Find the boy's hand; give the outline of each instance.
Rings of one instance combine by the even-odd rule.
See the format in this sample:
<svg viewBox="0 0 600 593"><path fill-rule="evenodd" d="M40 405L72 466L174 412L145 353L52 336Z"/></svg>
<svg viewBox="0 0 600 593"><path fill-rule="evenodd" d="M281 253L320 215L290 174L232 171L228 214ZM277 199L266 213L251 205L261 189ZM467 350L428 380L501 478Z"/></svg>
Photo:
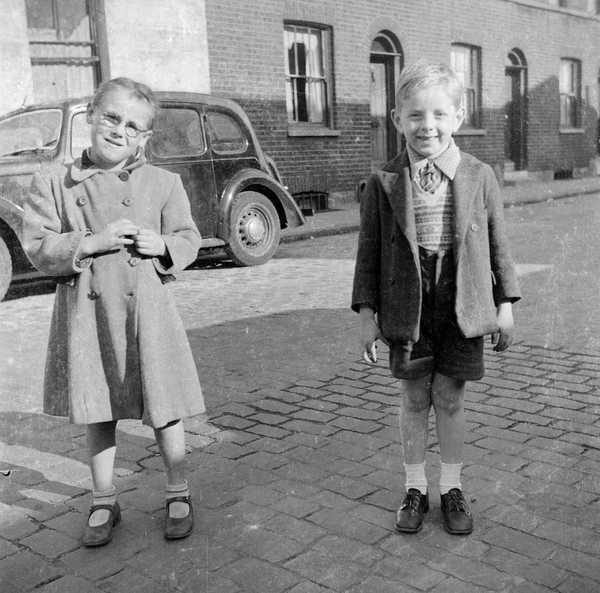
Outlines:
<svg viewBox="0 0 600 593"><path fill-rule="evenodd" d="M509 302L499 304L497 311L497 322L499 327L499 331L492 335L492 344L494 344L494 351L499 352L506 350L512 343L514 335L514 323L512 309L512 304Z"/></svg>
<svg viewBox="0 0 600 593"><path fill-rule="evenodd" d="M134 236L136 250L142 255L153 256L157 256L159 257L164 255L166 251L166 245L160 234L150 229L139 229L138 233Z"/></svg>
<svg viewBox="0 0 600 593"><path fill-rule="evenodd" d="M370 363L377 363L377 352L376 339L382 339L380 330L375 320L373 311L371 309L363 307L360 311L360 339L362 350L362 355L365 362Z"/></svg>
<svg viewBox="0 0 600 593"><path fill-rule="evenodd" d="M119 249L124 245L134 244L133 236L138 232L138 227L131 221L127 219L120 219L108 224L100 233L85 236L82 240L79 247L80 257L86 257L95 253L115 250Z"/></svg>

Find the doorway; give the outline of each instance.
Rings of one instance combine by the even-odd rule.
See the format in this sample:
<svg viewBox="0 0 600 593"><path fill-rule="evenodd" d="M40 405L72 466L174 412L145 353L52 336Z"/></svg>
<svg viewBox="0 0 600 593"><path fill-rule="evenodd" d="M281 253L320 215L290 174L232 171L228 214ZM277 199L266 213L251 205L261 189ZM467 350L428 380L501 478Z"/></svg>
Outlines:
<svg viewBox="0 0 600 593"><path fill-rule="evenodd" d="M396 81L402 65L402 54L400 46L394 35L387 31L380 31L372 42L370 57L370 100L371 142L371 170L380 168L397 154L398 148L398 134L391 120L390 113L395 104L395 89Z"/></svg>
<svg viewBox="0 0 600 593"><path fill-rule="evenodd" d="M505 171L516 171L525 170L527 165L527 66L524 56L520 50L514 48L508 55L508 63L505 69L506 99L505 108Z"/></svg>

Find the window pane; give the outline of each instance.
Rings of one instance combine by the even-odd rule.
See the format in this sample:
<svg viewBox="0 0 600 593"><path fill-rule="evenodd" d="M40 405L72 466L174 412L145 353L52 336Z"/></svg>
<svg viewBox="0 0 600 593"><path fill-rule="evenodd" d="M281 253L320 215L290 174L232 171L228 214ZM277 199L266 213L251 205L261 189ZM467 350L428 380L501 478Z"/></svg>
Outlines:
<svg viewBox="0 0 600 593"><path fill-rule="evenodd" d="M286 103L288 118L289 121L296 121L296 107L295 102L294 81L292 80L287 80L285 85L286 89Z"/></svg>
<svg viewBox="0 0 600 593"><path fill-rule="evenodd" d="M58 3L58 24L60 32L60 38L65 40L90 41L90 30L87 12L87 4L86 0L60 0Z"/></svg>
<svg viewBox="0 0 600 593"><path fill-rule="evenodd" d="M60 136L60 128L62 120L62 111L57 109L35 111L11 117L0 122L0 156L4 156L21 151L44 149L52 149L56 147Z"/></svg>
<svg viewBox="0 0 600 593"><path fill-rule="evenodd" d="M27 27L31 29L55 29L53 14L52 1L48 0L26 0Z"/></svg>
<svg viewBox="0 0 600 593"><path fill-rule="evenodd" d="M286 74L296 74L297 72L296 64L295 47L294 41L295 35L293 30L287 30L287 28L284 32L284 45L286 53Z"/></svg>
<svg viewBox="0 0 600 593"><path fill-rule="evenodd" d="M208 130L211 146L214 152L221 153L240 153L245 152L248 146L248 141L242 129L236 120L224 113L218 112L210 112L207 114Z"/></svg>
<svg viewBox="0 0 600 593"><path fill-rule="evenodd" d="M152 153L160 157L198 155L203 153L205 149L200 118L198 113L192 109L167 107L160 110L156 118L150 144Z"/></svg>
<svg viewBox="0 0 600 593"><path fill-rule="evenodd" d="M76 158L80 157L84 149L90 145L90 126L87 121L86 112L82 112L73 116L71 130L71 144L70 149L72 158Z"/></svg>
<svg viewBox="0 0 600 593"><path fill-rule="evenodd" d="M308 75L314 77L322 77L323 75L321 49L321 40L319 32L312 31L307 37L307 43L308 49L306 58L307 62L306 70Z"/></svg>
<svg viewBox="0 0 600 593"><path fill-rule="evenodd" d="M310 81L307 85L307 96L306 100L308 105L309 121L315 123L323 123L325 120L325 112L326 90L324 81L320 80L315 81Z"/></svg>

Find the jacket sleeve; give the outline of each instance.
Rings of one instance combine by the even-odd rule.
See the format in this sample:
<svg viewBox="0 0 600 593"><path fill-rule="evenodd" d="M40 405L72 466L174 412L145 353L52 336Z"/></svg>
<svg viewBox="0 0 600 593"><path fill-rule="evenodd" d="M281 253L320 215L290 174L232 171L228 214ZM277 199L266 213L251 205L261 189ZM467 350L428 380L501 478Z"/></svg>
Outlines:
<svg viewBox="0 0 600 593"><path fill-rule="evenodd" d="M81 260L77 257L80 241L91 231L81 230L63 232L58 202L53 188L53 184L58 184L58 179L44 177L38 173L34 176L28 197L24 205L23 226L21 239L24 250L34 266L43 273L52 276L66 276L79 273L91 264L91 257Z"/></svg>
<svg viewBox="0 0 600 593"><path fill-rule="evenodd" d="M494 298L496 306L503 302L515 302L522 298L514 263L509 249L505 226L503 211L503 202L499 185L492 168L485 165L485 200L488 213L488 226L490 249L490 261L494 284Z"/></svg>
<svg viewBox="0 0 600 593"><path fill-rule="evenodd" d="M377 311L379 300L380 268L381 254L381 235L379 205L380 194L383 190L378 177L372 173L367 182L367 186L362 198L360 206L360 227L353 285L351 308L356 312L360 311L361 306L367 306Z"/></svg>
<svg viewBox="0 0 600 593"><path fill-rule="evenodd" d="M180 177L176 176L168 197L163 207L161 215L161 235L167 247L168 257L164 258L153 258L154 264L158 272L162 274L170 274L182 270L196 260L201 241L201 237L196 225L193 220L189 200Z"/></svg>

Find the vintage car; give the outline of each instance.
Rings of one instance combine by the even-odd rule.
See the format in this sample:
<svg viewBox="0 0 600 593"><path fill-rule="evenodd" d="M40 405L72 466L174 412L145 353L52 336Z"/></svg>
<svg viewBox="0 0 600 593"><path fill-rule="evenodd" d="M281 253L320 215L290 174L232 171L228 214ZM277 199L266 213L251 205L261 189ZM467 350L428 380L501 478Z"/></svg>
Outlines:
<svg viewBox="0 0 600 593"><path fill-rule="evenodd" d="M225 250L237 265L259 265L270 259L278 248L281 229L301 225L304 221L301 210L283 184L274 162L263 152L248 117L239 105L231 100L195 93L158 92L161 108L155 122L153 135L145 150L151 163L179 174L188 193L194 218L202 235L202 245L199 254ZM86 109L89 97L18 109L0 118L0 299L4 298L11 280L25 280L39 276L29 263L19 243L24 201L33 175L59 163L69 164L80 155L89 142L89 126L86 120Z"/></svg>

